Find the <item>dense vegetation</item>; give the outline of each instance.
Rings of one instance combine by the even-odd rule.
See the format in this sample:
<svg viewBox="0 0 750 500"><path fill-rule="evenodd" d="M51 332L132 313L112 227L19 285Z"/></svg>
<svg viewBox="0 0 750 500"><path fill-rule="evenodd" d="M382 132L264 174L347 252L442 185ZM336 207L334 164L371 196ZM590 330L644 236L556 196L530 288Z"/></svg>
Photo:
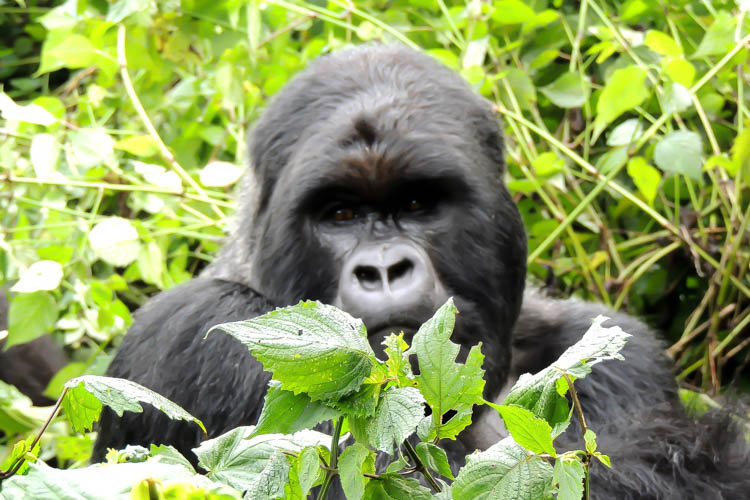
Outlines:
<svg viewBox="0 0 750 500"><path fill-rule="evenodd" d="M56 399L67 379L84 374L103 374L111 351L131 322L131 312L156 292L186 280L207 264L227 230L234 205L232 193L246 155L244 135L269 98L314 57L350 44L378 41L405 43L420 48L459 71L478 91L496 104L507 133L508 180L528 227L532 278L554 294L579 296L630 311L665 332L683 386L716 395L729 384L747 390L750 355L750 253L746 228L750 220L749 2L626 0L450 2L436 1L291 2L100 0L70 0L53 8L46 2L0 3L0 185L0 281L12 287L7 346L51 334L72 359L51 383L47 394ZM40 412L6 385L0 386L0 429L8 435L0 444L0 460L17 436L40 426ZM86 461L91 439L54 424L42 442L42 456L69 465Z"/></svg>

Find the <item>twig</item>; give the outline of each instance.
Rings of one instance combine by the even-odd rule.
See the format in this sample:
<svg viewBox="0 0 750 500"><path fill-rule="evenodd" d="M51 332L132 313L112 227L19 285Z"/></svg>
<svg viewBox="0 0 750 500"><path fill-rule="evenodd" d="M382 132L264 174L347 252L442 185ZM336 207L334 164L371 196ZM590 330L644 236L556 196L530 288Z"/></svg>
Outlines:
<svg viewBox="0 0 750 500"><path fill-rule="evenodd" d="M406 451L410 458L414 461L416 469L423 474L423 475L435 492L441 492L442 490L441 486L434 478L429 471L424 465L419 458L415 450L412 445L408 441L404 441L403 444Z"/></svg>
<svg viewBox="0 0 750 500"><path fill-rule="evenodd" d="M584 448L586 448L585 444L585 435L588 430L582 408L572 381L566 371L560 370L563 376L567 382L569 391L573 400L574 407L581 427L581 434L584 439ZM586 456L583 461L584 469L584 485L583 500L589 500L590 496L590 467L592 456L590 452L586 449Z"/></svg>
<svg viewBox="0 0 750 500"><path fill-rule="evenodd" d="M54 407L52 412L40 430L31 444L28 450L33 450L51 422L55 417L59 410L61 403L69 388L66 387L61 394ZM25 454L18 458L16 462L13 463L7 471L0 471L0 482L16 474L26 460Z"/></svg>
<svg viewBox="0 0 750 500"><path fill-rule="evenodd" d="M324 470L326 470L325 478L320 491L317 497L320 500L325 499L334 477L338 474L337 467L339 444L339 440L343 424L344 417L340 417L336 422L331 443L331 449L330 466Z"/></svg>
<svg viewBox="0 0 750 500"><path fill-rule="evenodd" d="M224 213L219 209L217 205L210 200L202 188L183 168L176 160L174 156L163 141L156 130L141 103L134 88L128 72L125 45L126 30L124 25L121 23L118 29L117 44L117 48L118 62L120 66L120 71L126 91L139 117L150 135L156 142L162 156L169 165L180 177L185 182L193 188L198 194L201 200L208 204L217 215L221 218L225 217Z"/></svg>

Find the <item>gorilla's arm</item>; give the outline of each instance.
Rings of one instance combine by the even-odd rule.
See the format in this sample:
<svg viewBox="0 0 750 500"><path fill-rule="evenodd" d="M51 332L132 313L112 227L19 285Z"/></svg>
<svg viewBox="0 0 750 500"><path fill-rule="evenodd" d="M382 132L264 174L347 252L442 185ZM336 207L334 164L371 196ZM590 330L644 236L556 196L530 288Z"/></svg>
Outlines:
<svg viewBox="0 0 750 500"><path fill-rule="evenodd" d="M593 318L600 314L610 317L604 326L617 325L632 335L622 352L625 361L606 361L594 366L592 374L575 385L588 426L598 434L599 451L612 456L613 468L609 469L598 463L592 465L591 489L593 499L736 499L745 498L750 488L750 459L742 434L727 411L709 413L697 420L687 415L680 402L670 362L664 353L664 346L644 324L631 316L613 311L602 305L572 300L551 300L532 292L525 295L522 311L514 331L513 370L514 377L526 372L535 373L555 361L565 349L577 341L590 326ZM583 448L578 421L574 418L569 430L555 442L561 450Z"/></svg>
<svg viewBox="0 0 750 500"><path fill-rule="evenodd" d="M260 411L269 377L244 346L226 334L215 332L204 340L205 333L216 324L247 319L269 311L273 308L261 295L245 285L217 279L197 278L152 299L136 313L136 317L108 371L108 375L134 381L172 400L203 421L211 438L237 426L255 423ZM202 431L193 423L172 421L149 405L145 405L143 414L126 412L121 419L105 407L92 461L101 461L109 448L119 449L128 444L170 443L189 458L195 460L190 450L204 438Z"/></svg>

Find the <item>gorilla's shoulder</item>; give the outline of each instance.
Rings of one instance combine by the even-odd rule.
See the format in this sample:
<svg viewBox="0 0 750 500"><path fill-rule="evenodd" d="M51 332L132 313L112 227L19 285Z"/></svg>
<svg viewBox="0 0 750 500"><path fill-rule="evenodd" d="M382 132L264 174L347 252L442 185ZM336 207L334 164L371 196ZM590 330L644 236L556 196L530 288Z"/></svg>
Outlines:
<svg viewBox="0 0 750 500"><path fill-rule="evenodd" d="M218 338L204 344L204 339L209 329L217 324L248 319L270 311L274 308L261 294L244 284L215 278L198 277L155 296L136 312L134 322L124 339L118 354L112 362L110 373L138 381L138 374L151 373L159 369L153 366L139 366L149 361L154 366L154 352L161 353L159 362L168 364L175 363L180 366L193 355L200 356L201 351L211 351L211 344L232 341L226 335L212 334Z"/></svg>

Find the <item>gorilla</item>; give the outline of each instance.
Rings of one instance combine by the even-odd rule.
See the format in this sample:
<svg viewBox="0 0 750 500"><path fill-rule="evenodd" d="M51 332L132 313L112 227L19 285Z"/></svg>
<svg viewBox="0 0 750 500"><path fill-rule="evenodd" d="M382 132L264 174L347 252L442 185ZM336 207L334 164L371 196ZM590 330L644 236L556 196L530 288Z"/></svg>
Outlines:
<svg viewBox="0 0 750 500"><path fill-rule="evenodd" d="M614 467L592 466L591 490L595 499L741 499L750 491L748 447L729 416L721 412L694 419L682 410L674 378L660 341L638 320L591 303L551 300L534 291L525 293L526 241L521 217L503 181L504 155L500 123L490 104L472 91L458 75L424 54L399 46L366 46L321 57L290 82L272 101L250 134L250 161L235 229L213 264L194 280L154 297L139 311L109 370L109 375L131 379L170 398L203 421L212 437L238 426L257 422L269 376L240 343L226 335L203 336L215 324L245 319L303 299L315 299L338 306L364 320L376 350L387 332L404 330L409 336L451 295L460 311L453 337L465 353L481 340L485 357L486 399L500 401L519 374L543 369L580 338L600 312L632 336L623 352L627 360L601 363L577 387L586 418L599 437L599 448L612 456ZM191 450L204 438L196 425L169 420L151 408L141 414L127 413L120 419L111 411L104 412L93 459L101 459L108 448L120 448L127 444L169 443L194 460ZM446 443L454 467L462 466L464 454L490 446L503 437L504 429L495 412L483 407L477 409L472 426L455 441ZM583 446L575 423L559 440L562 449Z"/></svg>

